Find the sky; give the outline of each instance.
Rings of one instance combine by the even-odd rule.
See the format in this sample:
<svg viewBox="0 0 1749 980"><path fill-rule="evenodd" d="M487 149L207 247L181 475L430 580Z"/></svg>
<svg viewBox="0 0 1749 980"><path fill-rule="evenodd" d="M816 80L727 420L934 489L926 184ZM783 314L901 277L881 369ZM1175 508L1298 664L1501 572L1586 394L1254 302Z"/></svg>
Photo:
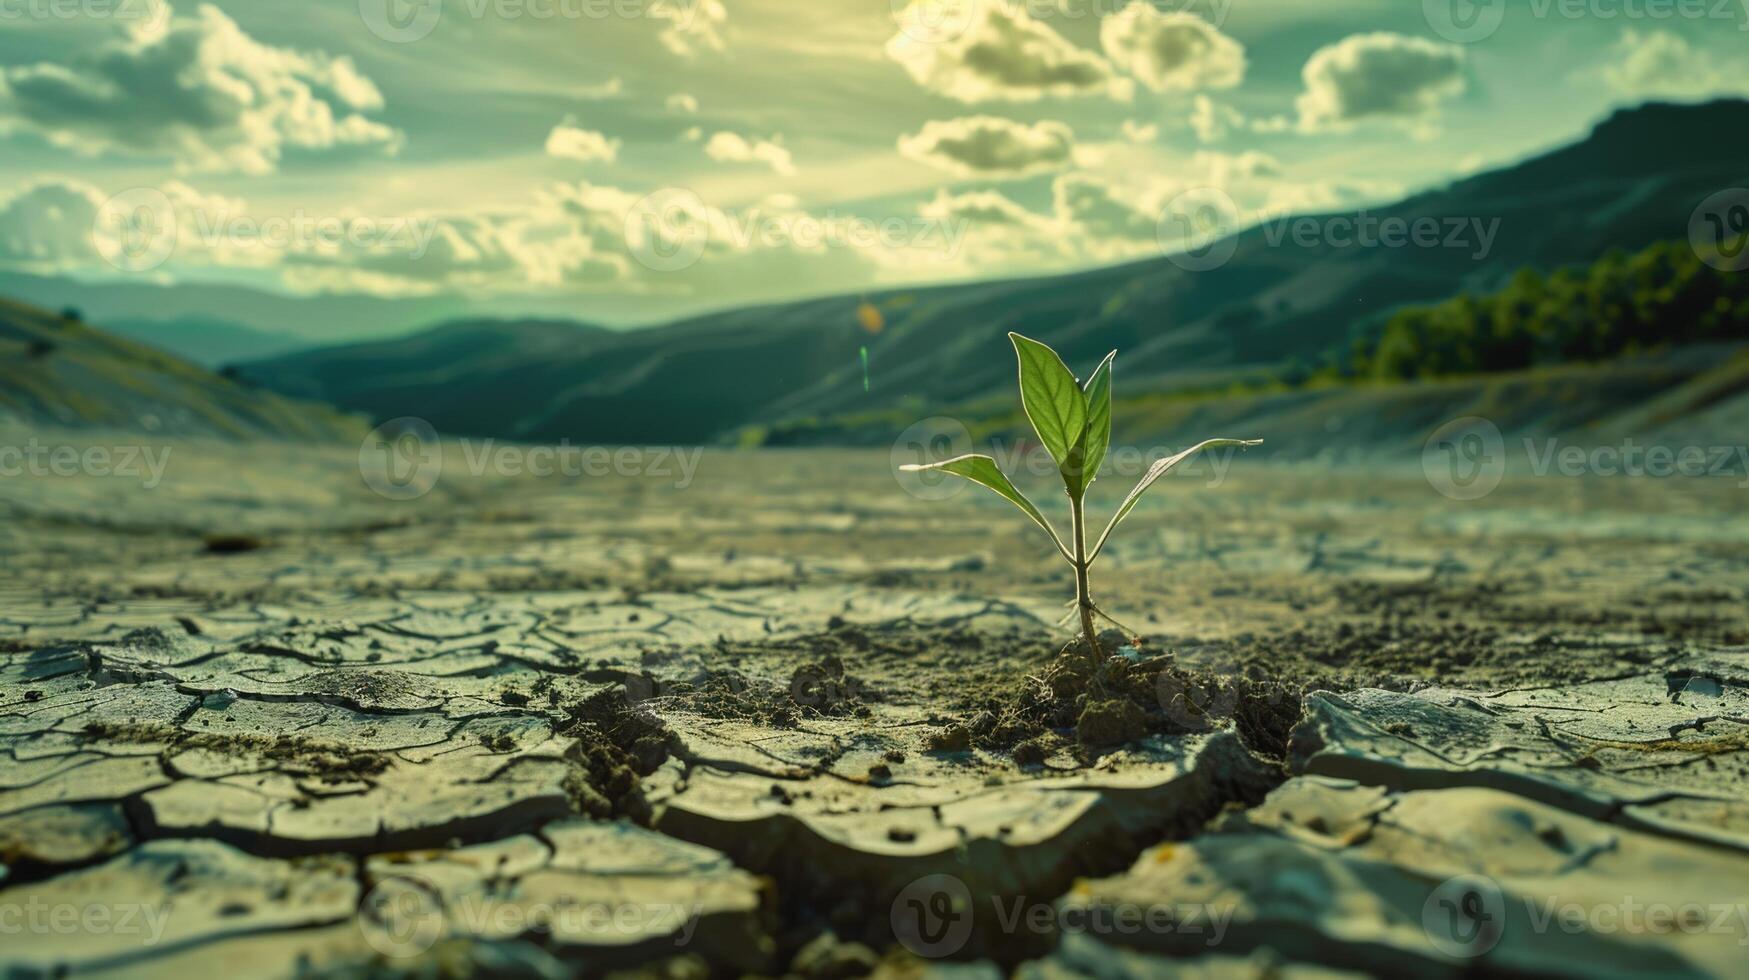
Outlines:
<svg viewBox="0 0 1749 980"><path fill-rule="evenodd" d="M1271 215L1364 208L1573 140L1613 109L1657 98L1696 100L1749 88L1749 0L714 0L0 0L0 271L171 284L228 283L296 294L458 298L475 308L541 312L621 325L652 322L698 310L913 284L1059 272L1153 255Z"/></svg>

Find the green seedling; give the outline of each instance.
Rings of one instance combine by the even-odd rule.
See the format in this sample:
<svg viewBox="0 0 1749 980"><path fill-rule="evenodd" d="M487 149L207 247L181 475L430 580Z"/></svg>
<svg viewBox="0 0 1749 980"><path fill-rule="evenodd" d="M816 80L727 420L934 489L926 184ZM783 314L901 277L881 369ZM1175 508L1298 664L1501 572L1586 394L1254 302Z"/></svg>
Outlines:
<svg viewBox="0 0 1749 980"><path fill-rule="evenodd" d="M1171 469L1201 450L1231 446L1247 447L1261 444L1261 440L1212 439L1152 464L1125 499L1090 550L1087 546L1084 505L1087 488L1093 483L1110 445L1112 372L1115 350L1106 356L1083 386L1051 347L1015 333L1009 333L1018 357L1021 404L1036 434L1057 465L1070 503L1072 526L1072 551L1037 507L1011 483L990 455L970 454L934 463L905 465L903 471L939 470L987 487L1015 505L1048 534L1061 555L1075 569L1075 606L1089 650L1097 657L1100 653L1094 622L1095 614L1121 627L1093 603L1089 585L1089 572L1116 526L1132 511L1144 493Z"/></svg>

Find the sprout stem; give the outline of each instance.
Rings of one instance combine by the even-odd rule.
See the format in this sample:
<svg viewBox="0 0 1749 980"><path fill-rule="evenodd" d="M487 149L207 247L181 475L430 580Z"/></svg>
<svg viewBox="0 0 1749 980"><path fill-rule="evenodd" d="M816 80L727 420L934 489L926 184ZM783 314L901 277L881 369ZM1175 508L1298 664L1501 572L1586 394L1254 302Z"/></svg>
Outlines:
<svg viewBox="0 0 1749 980"><path fill-rule="evenodd" d="M1090 594L1088 573L1090 562L1087 556L1083 499L1071 493L1074 555L1072 562L1076 573L1076 604L1079 611L1083 632L1093 658L1097 662L1102 656L1093 619L1094 606Z"/></svg>

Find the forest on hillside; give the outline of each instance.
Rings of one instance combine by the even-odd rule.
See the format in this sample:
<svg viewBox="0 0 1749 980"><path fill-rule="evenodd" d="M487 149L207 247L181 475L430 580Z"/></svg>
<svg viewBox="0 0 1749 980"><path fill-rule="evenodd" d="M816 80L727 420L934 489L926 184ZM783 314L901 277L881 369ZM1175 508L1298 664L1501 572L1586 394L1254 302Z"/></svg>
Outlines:
<svg viewBox="0 0 1749 980"><path fill-rule="evenodd" d="M1461 294L1439 304L1404 307L1392 314L1379 329L1354 342L1342 374L1353 379L1402 380L1518 370L1561 363L1602 361L1672 345L1749 340L1749 277L1707 264L1686 241L1664 241L1631 255L1615 249L1588 267L1563 268L1546 275L1533 268L1522 268L1505 288L1488 295Z"/></svg>

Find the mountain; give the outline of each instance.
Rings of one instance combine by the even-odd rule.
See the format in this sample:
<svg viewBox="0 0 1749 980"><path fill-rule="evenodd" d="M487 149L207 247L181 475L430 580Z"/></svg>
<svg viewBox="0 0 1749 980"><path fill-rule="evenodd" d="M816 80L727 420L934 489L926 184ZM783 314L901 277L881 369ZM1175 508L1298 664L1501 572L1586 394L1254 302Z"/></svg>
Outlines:
<svg viewBox="0 0 1749 980"><path fill-rule="evenodd" d="M206 283L162 283L137 279L92 281L0 270L0 296L50 309L78 308L89 322L108 323L147 320L222 323L271 334L286 334L300 338L307 344L332 344L348 338L404 334L440 320L457 318L471 312L465 300L453 297L413 297L391 298L353 294L294 295L237 285Z"/></svg>
<svg viewBox="0 0 1749 980"><path fill-rule="evenodd" d="M125 320L207 319L270 333L289 334L312 346L405 336L439 323L477 319L575 319L576 295L534 288L525 293L455 294L385 296L354 292L287 293L282 285L256 281L224 283L201 279L161 281L119 274L103 277L32 273L15 269L0 269L0 295L52 310L75 305L92 321L110 324ZM706 297L683 297L661 292L592 293L588 301L588 320L616 329L638 329L685 315L724 308L724 302Z"/></svg>
<svg viewBox="0 0 1749 980"><path fill-rule="evenodd" d="M236 369L240 375L290 395L327 401L383 419L416 414L443 431L468 435L526 436L528 420L539 418L543 387L555 384L544 368L551 363L570 364L590 351L607 347L618 334L600 327L566 321L477 321L456 322L403 339L368 342L297 353ZM543 376L537 384L529 376L537 372Z"/></svg>
<svg viewBox="0 0 1749 980"><path fill-rule="evenodd" d="M744 428L898 411L914 419L1008 390L1014 370L1005 332L1019 331L1053 344L1072 365L1088 366L1115 347L1128 391L1214 386L1322 361L1397 307L1505 286L1517 270L1589 263L1613 248L1638 249L1658 240L1685 238L1695 205L1718 190L1749 183L1749 102L1730 100L1698 105L1652 104L1616 113L1577 144L1364 214L1373 221L1425 222L1440 231L1438 247L1382 247L1296 234L1301 220L1317 231L1356 214L1267 222L1218 245L1232 256L1217 268L1194 272L1165 257L1065 276L891 291L870 297L885 323L875 335L858 325L859 297L838 297L731 311L627 333L588 332L559 347L496 348L490 361L433 364L444 331L391 342L307 353L245 365L245 375L274 390L323 397L379 417L423 415L450 431L541 440L695 443L723 439ZM867 345L867 391L858 350Z"/></svg>
<svg viewBox="0 0 1749 980"><path fill-rule="evenodd" d="M112 333L179 356L206 367L215 369L234 362L274 357L310 347L312 343L292 334L255 329L215 318L197 316L171 319L107 319L104 326Z"/></svg>
<svg viewBox="0 0 1749 980"><path fill-rule="evenodd" d="M171 355L103 331L67 316L0 300L0 417L30 426L106 429L166 435L301 440L359 440L366 428L362 420L321 404L301 401L254 388Z"/></svg>

